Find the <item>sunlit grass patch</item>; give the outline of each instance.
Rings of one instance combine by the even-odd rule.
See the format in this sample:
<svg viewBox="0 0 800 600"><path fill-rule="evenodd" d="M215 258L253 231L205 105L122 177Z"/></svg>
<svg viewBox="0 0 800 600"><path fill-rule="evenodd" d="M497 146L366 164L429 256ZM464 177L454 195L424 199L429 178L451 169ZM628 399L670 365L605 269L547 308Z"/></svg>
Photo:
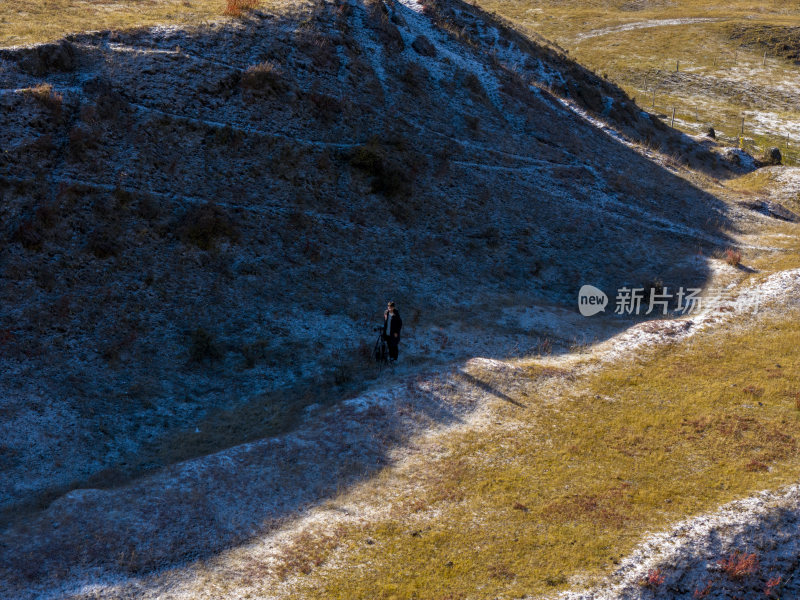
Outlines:
<svg viewBox="0 0 800 600"><path fill-rule="evenodd" d="M50 0L43 2L36 0L20 0L13 3L4 3L0 20L0 47L52 41L70 33L100 30L117 30L142 26L165 25L198 25L227 18L238 18L246 14L247 10L258 8L279 12L304 4L301 0L286 2L276 2L272 0L167 0L158 2L151 0L128 0L113 2L90 2L83 0Z"/></svg>
<svg viewBox="0 0 800 600"><path fill-rule="evenodd" d="M400 475L381 477L373 493L394 503L392 517L342 532L339 552L330 550L329 563L298 580L300 598L460 598L513 597L551 591L606 573L650 530L660 529L675 521L761 489L795 481L800 470L797 448L800 427L796 383L800 370L800 323L793 318L767 321L742 333L703 333L686 343L645 352L640 358L609 367L576 382L575 390L554 403L546 397L517 396L518 404L497 402L492 425L451 437L444 456L427 464L414 464ZM471 373L489 385L495 385L492 372Z"/></svg>

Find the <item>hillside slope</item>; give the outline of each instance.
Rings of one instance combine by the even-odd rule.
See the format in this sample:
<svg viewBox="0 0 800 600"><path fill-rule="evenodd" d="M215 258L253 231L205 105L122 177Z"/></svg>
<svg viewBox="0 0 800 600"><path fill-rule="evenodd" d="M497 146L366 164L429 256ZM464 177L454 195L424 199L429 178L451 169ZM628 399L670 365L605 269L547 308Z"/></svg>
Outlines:
<svg viewBox="0 0 800 600"><path fill-rule="evenodd" d="M557 310L570 305L583 282L605 287L702 284L710 273L694 256L731 244L731 208L687 178L683 165L692 166L696 177L725 178L746 168L726 161L712 144L678 134L640 110L620 90L549 47L527 40L474 7L456 2L429 4L334 2L286 16L254 12L236 23L191 29L161 28L76 35L56 44L0 51L0 220L2 224L0 344L3 520L17 536L27 522L73 487L113 487L172 463L292 429L307 409L355 394L376 378L363 370L363 351L386 298L397 300L414 335L403 350L409 363L426 367L472 355L469 339L492 337L487 354L505 356L554 342L556 351L571 344L571 331L544 332L502 321L502 308L540 305ZM609 318L595 333L604 338L630 324ZM442 327L461 327L459 342L449 346ZM181 559L185 548L165 548L158 560ZM224 536L196 552L212 552L232 540ZM44 577L44 562L24 577ZM71 555L73 542L65 538L61 557ZM3 564L16 566L5 547Z"/></svg>

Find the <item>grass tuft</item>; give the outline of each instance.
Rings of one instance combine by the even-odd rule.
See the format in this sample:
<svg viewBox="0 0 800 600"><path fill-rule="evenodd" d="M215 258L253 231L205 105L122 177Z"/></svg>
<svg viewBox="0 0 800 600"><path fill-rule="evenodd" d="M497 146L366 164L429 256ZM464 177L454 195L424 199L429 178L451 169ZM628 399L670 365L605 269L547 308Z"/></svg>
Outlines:
<svg viewBox="0 0 800 600"><path fill-rule="evenodd" d="M724 259L727 264L734 267L738 267L741 263L742 255L741 251L731 248L729 248L724 251Z"/></svg>
<svg viewBox="0 0 800 600"><path fill-rule="evenodd" d="M255 9L258 5L258 0L226 0L226 7L223 14L227 16L239 17L246 11Z"/></svg>

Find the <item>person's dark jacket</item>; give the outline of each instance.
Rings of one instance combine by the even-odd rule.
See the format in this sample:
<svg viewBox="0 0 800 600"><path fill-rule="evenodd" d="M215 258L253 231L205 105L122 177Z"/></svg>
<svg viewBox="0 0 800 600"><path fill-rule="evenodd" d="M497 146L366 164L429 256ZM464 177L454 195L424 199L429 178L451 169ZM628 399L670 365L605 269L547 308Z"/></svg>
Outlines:
<svg viewBox="0 0 800 600"><path fill-rule="evenodd" d="M384 320L383 331L386 336L393 338L395 333L398 334L398 338L399 340L399 335L402 328L402 320L400 317L399 311L395 310L391 320L391 331L387 331L387 326L389 313L386 311L384 316Z"/></svg>

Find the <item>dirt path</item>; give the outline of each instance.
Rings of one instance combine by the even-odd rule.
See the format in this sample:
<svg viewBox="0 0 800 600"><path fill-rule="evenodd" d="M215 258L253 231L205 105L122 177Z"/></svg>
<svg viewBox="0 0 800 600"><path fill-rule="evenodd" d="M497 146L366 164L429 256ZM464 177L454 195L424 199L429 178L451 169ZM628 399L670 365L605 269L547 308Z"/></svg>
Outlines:
<svg viewBox="0 0 800 600"><path fill-rule="evenodd" d="M621 25L592 30L576 36L575 42L596 37L622 32L648 28L684 25L699 23L716 22L721 19L715 18L709 18L698 17L694 18L662 19L657 19L627 23Z"/></svg>

